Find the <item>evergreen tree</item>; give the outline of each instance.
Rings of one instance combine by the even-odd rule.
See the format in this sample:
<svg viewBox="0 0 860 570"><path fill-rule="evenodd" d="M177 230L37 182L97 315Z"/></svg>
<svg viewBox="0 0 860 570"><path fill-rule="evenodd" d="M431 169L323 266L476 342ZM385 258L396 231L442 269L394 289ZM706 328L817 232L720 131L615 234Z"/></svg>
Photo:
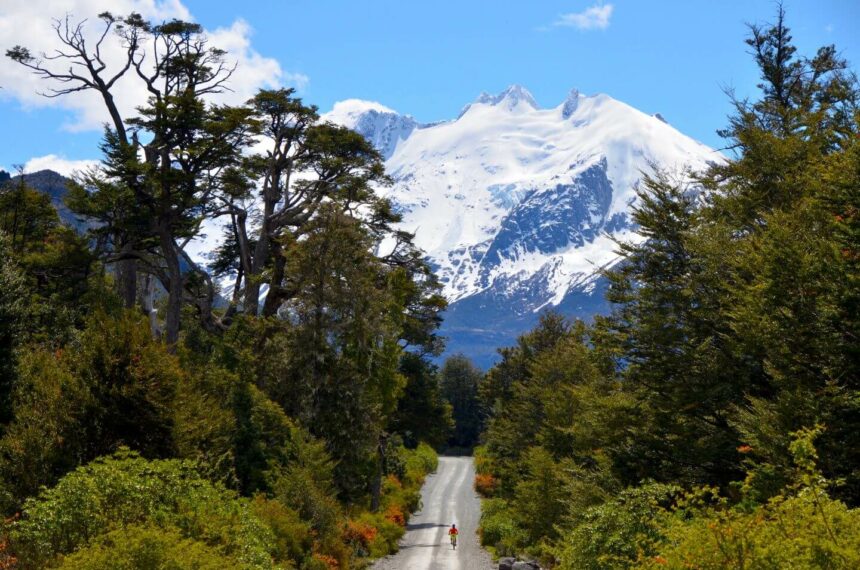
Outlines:
<svg viewBox="0 0 860 570"><path fill-rule="evenodd" d="M214 291L209 275L200 269L184 249L187 242L199 233L201 222L212 213L214 190L220 186L220 173L236 164L253 131L248 110L206 104L203 97L221 92L232 71L225 61L225 51L210 47L200 25L176 20L153 25L134 13L123 19L103 12L104 33L92 49L88 48L81 24L74 25L67 19L54 25L59 38L68 49L59 56L84 70L81 74L52 69L44 59L37 59L21 45L7 51L7 57L64 86L55 90L56 96L91 89L100 93L113 122L105 131L103 168L90 176L89 192L79 192L72 203L82 213L113 224L101 230L112 238L112 261L117 261L121 293L128 308L135 303L136 271L141 265L160 281L167 294L163 337L174 348L179 338L181 312L186 291L207 327L218 328L218 320L212 311ZM116 82L132 68L151 98L131 119L123 119L117 110L113 89ZM111 32L117 32L127 49L125 66L106 79L107 67L101 59L100 45ZM160 56L152 63L143 55L152 47Z"/></svg>
<svg viewBox="0 0 860 570"><path fill-rule="evenodd" d="M724 309L726 276L700 256L691 243L698 227L694 190L659 174L645 178L633 216L645 241L639 244L620 244L621 262L618 269L607 272L611 285L608 298L617 305L613 325L622 344L624 380L636 393L647 422L637 427L638 433L628 459L631 482L644 478L727 484L739 476L739 459L735 451L739 441L730 421L731 406L741 403L750 386L747 372L734 362L726 337L728 326L720 312Z"/></svg>
<svg viewBox="0 0 860 570"><path fill-rule="evenodd" d="M176 359L167 353L163 345L153 340L142 317L126 314L117 320L102 313L89 318L86 328L75 343L55 351L38 349L27 352L22 358L18 368L18 378L13 394L14 418L0 439L0 473L4 485L18 502L35 493L43 485L51 485L66 472L101 455L111 453L123 444L151 457L169 456L174 450L172 435L172 406L176 388L183 376Z"/></svg>
<svg viewBox="0 0 860 570"><path fill-rule="evenodd" d="M442 396L437 367L419 355L407 352L402 356L399 371L407 379L403 394L398 403L398 406L389 423L389 429L402 437L406 446L412 449L422 441L439 448L449 440L454 427L451 405Z"/></svg>
<svg viewBox="0 0 860 570"><path fill-rule="evenodd" d="M858 82L832 45L820 49L812 59L797 54L781 8L773 26L751 27L749 44L761 73L761 99L755 102L735 101L736 112L724 134L738 154L736 158L713 168L704 180L711 193L710 205L703 212L704 221L723 237L720 243L701 248L713 267L731 279L729 302L722 312L729 318L736 362L755 362L754 385L746 390L748 401L739 402L737 424L754 457L780 467L780 479L786 482L791 466L788 460L789 433L821 424L828 427L818 441L822 454L821 466L827 477L846 478L841 494L856 503L860 487L855 438L858 414L854 394L858 386L855 334L858 320L855 291L857 269L853 259L850 228L857 201L848 189L857 187Z"/></svg>
<svg viewBox="0 0 860 570"><path fill-rule="evenodd" d="M483 377L482 373L465 355L459 354L451 357L446 360L440 372L440 381L442 393L451 406L454 420L454 431L448 443L453 447L470 449L478 443L478 438L483 428L484 419L478 396L479 387Z"/></svg>

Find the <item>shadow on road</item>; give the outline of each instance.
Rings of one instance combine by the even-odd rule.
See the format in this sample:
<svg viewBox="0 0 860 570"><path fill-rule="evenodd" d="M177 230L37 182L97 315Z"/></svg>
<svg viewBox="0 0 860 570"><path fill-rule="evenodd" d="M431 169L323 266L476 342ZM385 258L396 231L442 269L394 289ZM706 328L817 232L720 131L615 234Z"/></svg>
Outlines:
<svg viewBox="0 0 860 570"><path fill-rule="evenodd" d="M417 524L407 524L406 528L407 531L424 529L431 528L447 527L448 525L444 524L428 523L421 523Z"/></svg>

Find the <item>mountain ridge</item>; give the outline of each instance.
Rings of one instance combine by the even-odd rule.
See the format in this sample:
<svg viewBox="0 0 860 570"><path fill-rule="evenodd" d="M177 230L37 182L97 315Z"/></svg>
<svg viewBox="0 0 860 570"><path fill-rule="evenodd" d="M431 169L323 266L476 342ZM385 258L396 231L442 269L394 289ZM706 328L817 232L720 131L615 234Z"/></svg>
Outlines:
<svg viewBox="0 0 860 570"><path fill-rule="evenodd" d="M672 127L660 114L647 114L605 94L585 95L573 88L556 107L542 108L526 88L515 84L495 95L482 93L454 119L426 125L379 103L351 100L352 114L330 112L322 117L355 130L374 143L386 159L386 167L395 184L381 190L403 216L402 228L416 233L416 240L439 275L451 305L443 327L452 353L461 351L467 346L485 367L493 361L496 345L509 344L533 324L541 310L551 307L564 309L570 316L587 319L607 308L602 298L605 285L598 272L616 262L615 239L639 240L629 216L641 174L656 166L683 177L688 169L702 170L723 156ZM487 336L486 346L479 346L481 335ZM395 132L391 125L410 125Z"/></svg>

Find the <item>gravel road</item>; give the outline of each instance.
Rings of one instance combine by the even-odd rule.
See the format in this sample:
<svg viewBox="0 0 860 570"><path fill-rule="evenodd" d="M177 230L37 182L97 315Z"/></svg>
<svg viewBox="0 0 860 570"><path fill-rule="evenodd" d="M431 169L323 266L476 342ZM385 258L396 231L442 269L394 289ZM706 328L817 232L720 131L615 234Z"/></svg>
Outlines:
<svg viewBox="0 0 860 570"><path fill-rule="evenodd" d="M422 492L423 509L414 515L407 526L407 531L400 544L400 551L396 554L379 560L372 566L372 570L492 570L494 566L488 553L480 547L476 533L480 516L480 501L473 488L475 473L472 457L440 457L437 472L427 477ZM452 550L447 534L451 523L456 523L460 532L457 550Z"/></svg>

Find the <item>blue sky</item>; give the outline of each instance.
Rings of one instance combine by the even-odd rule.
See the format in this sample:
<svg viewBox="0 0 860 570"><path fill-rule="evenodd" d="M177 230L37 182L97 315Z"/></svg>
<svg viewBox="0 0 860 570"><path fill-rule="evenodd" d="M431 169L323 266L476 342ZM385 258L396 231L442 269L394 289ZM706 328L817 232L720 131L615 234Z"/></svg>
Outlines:
<svg viewBox="0 0 860 570"><path fill-rule="evenodd" d="M281 76L268 81L299 84L303 98L327 111L338 99L355 98L374 100L426 122L452 118L482 91L497 92L514 82L526 86L542 106L556 106L574 86L586 94L604 92L649 113L659 112L682 132L715 147L721 144L714 131L724 126L729 107L723 88L732 86L740 95L754 95L758 74L744 46L745 23L771 20L777 7L773 0L667 1L616 0L597 4L592 0L477 1L471 0L422 2L383 0L284 0L276 2L256 0L122 0L126 4L169 5L165 14L184 10L210 30L242 28L237 34L250 43L247 60L256 73L239 79L249 89L267 80L261 59L280 66ZM7 84L16 77L7 60L0 62L0 118L5 141L0 147L0 167L51 154L71 160L98 158L99 129L75 119L81 109L59 107L27 96L25 86ZM860 59L860 3L856 0L785 1L789 24L801 53L811 54L819 45L834 43L857 70ZM99 0L10 0L12 8L0 10L0 38L8 39L10 29L17 29L15 10L58 16L70 9L83 16L99 5Z"/></svg>

